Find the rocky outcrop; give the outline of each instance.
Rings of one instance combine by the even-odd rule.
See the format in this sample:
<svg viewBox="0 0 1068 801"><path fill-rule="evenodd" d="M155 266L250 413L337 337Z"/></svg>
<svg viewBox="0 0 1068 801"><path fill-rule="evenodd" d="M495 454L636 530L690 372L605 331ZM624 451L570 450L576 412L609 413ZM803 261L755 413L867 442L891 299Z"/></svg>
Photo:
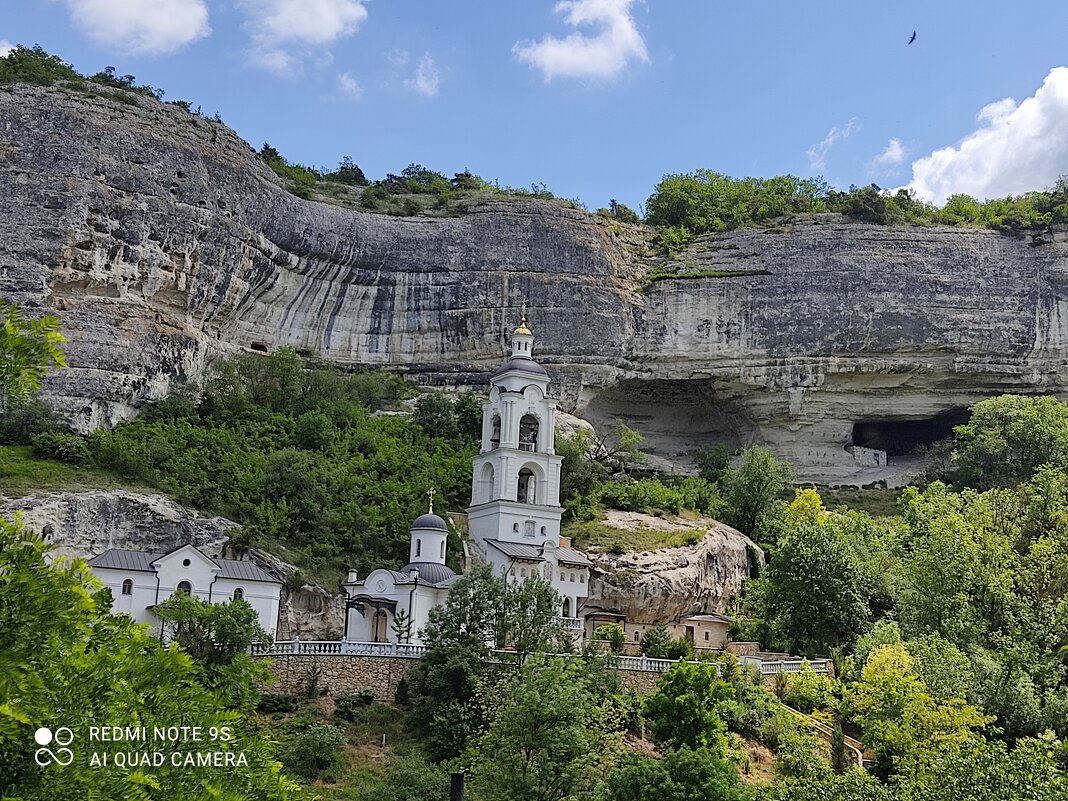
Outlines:
<svg viewBox="0 0 1068 801"><path fill-rule="evenodd" d="M185 544L192 544L210 557L233 556L224 553L228 531L237 527L236 523L221 517L201 517L162 495L100 490L96 491L54 493L12 499L0 496L0 517L12 519L17 513L26 527L43 535L54 547L54 555L89 559L111 548L138 550L163 553ZM341 596L316 585L307 584L301 587L283 586L278 627L278 639L319 639L338 636L343 627L344 602ZM283 582L296 571L295 567L265 552L254 550L246 556Z"/></svg>
<svg viewBox="0 0 1068 801"><path fill-rule="evenodd" d="M221 556L230 529L238 527L236 523L220 517L208 518L197 516L163 495L99 490L80 492L66 492L10 499L0 497L0 516L10 519L18 513L26 527L43 535L54 547L55 555L90 558L110 548L138 550L162 553L184 544L192 544L211 557Z"/></svg>
<svg viewBox="0 0 1068 801"><path fill-rule="evenodd" d="M646 448L670 462L683 462L695 445L720 440L735 446L763 442L795 462L801 479L888 478L886 460L947 433L967 404L1006 391L1065 393L1068 373L1068 246L1063 235L1022 241L979 229L865 226L831 215L732 233L698 243L678 257L679 267L694 276L639 284L652 262L640 230L544 201L485 203L453 219L395 218L301 200L287 193L247 145L223 126L146 98L124 95L126 102L64 90L0 86L0 294L36 311L54 311L64 321L70 367L48 381L48 394L83 429L121 419L177 382L200 377L211 358L239 349L303 348L346 367L387 366L429 383L480 384L501 358L508 332L526 303L542 360L566 409L600 425L620 417L646 435Z"/></svg>
<svg viewBox="0 0 1068 801"><path fill-rule="evenodd" d="M714 520L664 521L643 514L611 513L616 517L614 525L657 527L666 530L683 529L694 533L695 544L643 552L588 554L594 563L586 610L597 609L622 613L630 623L660 623L675 622L685 615L712 612L726 613L731 600L737 596L753 568L763 564L763 551L739 531Z"/></svg>

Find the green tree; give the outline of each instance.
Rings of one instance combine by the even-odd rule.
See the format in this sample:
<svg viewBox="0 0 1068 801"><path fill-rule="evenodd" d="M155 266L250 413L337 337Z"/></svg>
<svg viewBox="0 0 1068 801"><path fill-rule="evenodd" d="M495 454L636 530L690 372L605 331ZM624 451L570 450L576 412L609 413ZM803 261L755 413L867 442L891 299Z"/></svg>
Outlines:
<svg viewBox="0 0 1068 801"><path fill-rule="evenodd" d="M754 536L763 530L766 524L781 511L781 497L788 489L794 478L793 470L788 464L778 461L766 448L752 447L744 451L741 465L737 469L729 468L722 473L721 483L724 498L728 505L728 522L747 535Z"/></svg>
<svg viewBox="0 0 1068 801"><path fill-rule="evenodd" d="M1063 469L1068 468L1068 406L1050 396L1029 397L1009 394L985 400L973 405L969 422L954 429L956 442L955 460L956 476L962 483L979 488L1013 485L1029 479L1042 466L1047 464Z"/></svg>
<svg viewBox="0 0 1068 801"><path fill-rule="evenodd" d="M740 801L748 797L740 784L734 767L716 750L682 748L670 749L660 760L634 755L625 760L605 778L606 796L614 801Z"/></svg>
<svg viewBox="0 0 1068 801"><path fill-rule="evenodd" d="M432 609L423 636L427 648L413 676L413 717L427 734L427 747L431 757L438 761L455 757L462 753L470 737L480 732L484 724L484 712L476 702L478 687L491 651L487 643L496 640L496 625L504 607L504 588L489 566L480 566L463 576L452 585L445 604Z"/></svg>
<svg viewBox="0 0 1068 801"><path fill-rule="evenodd" d="M692 452L692 457L698 469L700 477L710 482L717 482L730 466L730 452L724 444L720 443L705 445Z"/></svg>
<svg viewBox="0 0 1068 801"><path fill-rule="evenodd" d="M497 634L498 639L513 647L521 663L532 653L557 651L563 646L567 637L559 612L561 608L561 599L550 583L536 576L531 576L524 581L507 585L503 593L502 615L499 621Z"/></svg>
<svg viewBox="0 0 1068 801"><path fill-rule="evenodd" d="M66 365L65 357L59 346L65 339L59 331L60 321L54 316L46 315L33 320L26 320L19 308L0 300L0 387L3 391L2 402L4 406L21 404L34 392L38 390L50 366L62 367Z"/></svg>
<svg viewBox="0 0 1068 801"><path fill-rule="evenodd" d="M965 743L975 737L974 730L993 720L959 698L940 703L930 696L914 671L912 659L902 644L882 646L873 651L863 669L860 681L852 686L843 702L843 709L864 731L863 742L875 752L879 772L884 776L923 769L938 749Z"/></svg>
<svg viewBox="0 0 1068 801"><path fill-rule="evenodd" d="M600 715L597 699L579 662L557 658L533 658L525 663L516 674L497 685L491 693L489 705L494 710L492 722L468 751L467 762L471 765L472 785L476 797L490 801L557 801L588 796L594 789L620 743L620 733L606 728Z"/></svg>
<svg viewBox="0 0 1068 801"><path fill-rule="evenodd" d="M413 422L425 431L428 437L447 439L457 436L457 425L453 402L446 395L436 392L428 392L418 398L412 417Z"/></svg>
<svg viewBox="0 0 1068 801"><path fill-rule="evenodd" d="M716 666L707 662L693 663L683 662L673 667L658 680L656 693L648 697L644 706L644 713L652 722L652 735L657 742L672 747L710 748L723 754L726 746L724 735L726 727L721 714L726 704L734 695L731 685L718 679Z"/></svg>
<svg viewBox="0 0 1068 801"><path fill-rule="evenodd" d="M594 631L594 639L606 643L612 653L619 654L623 654L627 640L624 628L618 624L613 623L600 626Z"/></svg>
<svg viewBox="0 0 1068 801"><path fill-rule="evenodd" d="M224 698L200 684L200 673L192 658L177 647L162 648L146 627L105 611L111 603L83 560L45 560L50 547L19 524L0 520L0 693L0 786L7 797L36 801L53 801L60 798L147 798L180 801L191 798L254 798L279 801L304 797L295 783L281 775L271 746L245 716L228 708ZM160 768L126 770L89 766L89 724L98 725L182 726L225 727L233 734L230 742L213 741L206 749L243 753L248 766L225 770L209 767L175 766L166 761ZM74 762L67 767L42 770L33 760L34 729L39 726L72 728L74 735ZM127 747L124 743L94 743L93 750L114 752Z"/></svg>
<svg viewBox="0 0 1068 801"><path fill-rule="evenodd" d="M642 654L650 658L662 659L667 658L672 642L672 638L666 627L662 624L657 624L647 629L643 634L640 645Z"/></svg>
<svg viewBox="0 0 1068 801"><path fill-rule="evenodd" d="M392 629L397 642L404 643L410 642L413 631L413 622L411 617L407 610L401 608L397 610L392 623Z"/></svg>
<svg viewBox="0 0 1068 801"><path fill-rule="evenodd" d="M829 524L829 514L822 507L818 494L813 490L800 490L787 512L788 533L783 536L763 577L767 586L763 597L765 616L779 641L785 643L790 650L811 655L826 654L834 646L851 644L867 625L869 615L863 576L849 548L836 528Z"/></svg>

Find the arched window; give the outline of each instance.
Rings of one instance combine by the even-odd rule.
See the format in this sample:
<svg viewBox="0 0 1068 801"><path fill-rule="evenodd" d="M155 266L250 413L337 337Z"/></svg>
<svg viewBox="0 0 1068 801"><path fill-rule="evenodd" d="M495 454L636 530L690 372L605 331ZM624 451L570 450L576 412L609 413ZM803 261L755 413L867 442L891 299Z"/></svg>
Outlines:
<svg viewBox="0 0 1068 801"><path fill-rule="evenodd" d="M416 544L416 549L415 556L418 558L421 554L421 539L417 537Z"/></svg>
<svg viewBox="0 0 1068 801"><path fill-rule="evenodd" d="M521 503L536 504L536 490L537 482L533 471L528 468L523 468L519 473L518 477L517 494L517 502Z"/></svg>
<svg viewBox="0 0 1068 801"><path fill-rule="evenodd" d="M513 523L513 532L515 533L519 533L519 524L520 523L517 522Z"/></svg>
<svg viewBox="0 0 1068 801"><path fill-rule="evenodd" d="M580 583L585 583L585 573L581 572L580 571L579 576Z"/></svg>
<svg viewBox="0 0 1068 801"><path fill-rule="evenodd" d="M519 449L527 451L536 451L537 447L539 428L539 420L534 414L526 414L521 418L519 432Z"/></svg>
<svg viewBox="0 0 1068 801"><path fill-rule="evenodd" d="M122 583L121 592L122 595L132 595L133 583L131 579L124 579Z"/></svg>
<svg viewBox="0 0 1068 801"><path fill-rule="evenodd" d="M189 581L184 580L179 582L177 586L176 592L185 594L190 595L192 594L192 587Z"/></svg>
<svg viewBox="0 0 1068 801"><path fill-rule="evenodd" d="M443 558L445 557L445 541L443 540L440 545L440 557Z"/></svg>
<svg viewBox="0 0 1068 801"><path fill-rule="evenodd" d="M498 448L500 444L501 432L501 419L499 415L494 414L491 424L490 449L494 450Z"/></svg>
<svg viewBox="0 0 1068 801"><path fill-rule="evenodd" d="M545 525L540 527L540 532L541 536L545 536L546 534L546 529Z"/></svg>
<svg viewBox="0 0 1068 801"><path fill-rule="evenodd" d="M233 594L233 599L244 599L244 593L242 588L239 587L234 589Z"/></svg>
<svg viewBox="0 0 1068 801"><path fill-rule="evenodd" d="M562 617L571 617L571 611L570 598L564 598L562 608Z"/></svg>
<svg viewBox="0 0 1068 801"><path fill-rule="evenodd" d="M640 635L638 631L634 631L633 636L633 638L634 642L638 642L640 638Z"/></svg>

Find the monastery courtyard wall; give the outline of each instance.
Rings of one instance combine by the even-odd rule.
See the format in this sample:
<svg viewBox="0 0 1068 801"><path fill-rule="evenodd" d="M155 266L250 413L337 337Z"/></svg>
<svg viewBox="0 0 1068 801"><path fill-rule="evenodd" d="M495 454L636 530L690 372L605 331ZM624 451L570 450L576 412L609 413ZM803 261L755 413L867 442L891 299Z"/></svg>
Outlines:
<svg viewBox="0 0 1068 801"><path fill-rule="evenodd" d="M398 684L403 678L408 678L418 664L419 659L391 656L341 655L332 656L288 654L269 657L271 671L279 680L264 688L269 692L299 695L304 692L309 674L317 665L319 672L318 686L329 695L338 695L366 690L371 692L377 701L393 702ZM623 686L641 693L654 692L660 672L617 668Z"/></svg>

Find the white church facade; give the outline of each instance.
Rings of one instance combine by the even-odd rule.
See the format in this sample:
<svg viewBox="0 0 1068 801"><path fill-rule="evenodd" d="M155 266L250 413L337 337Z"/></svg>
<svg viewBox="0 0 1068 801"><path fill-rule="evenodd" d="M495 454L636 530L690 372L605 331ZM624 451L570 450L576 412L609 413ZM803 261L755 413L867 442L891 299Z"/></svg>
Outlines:
<svg viewBox="0 0 1068 801"><path fill-rule="evenodd" d="M209 557L192 545L184 545L162 554L111 548L88 561L93 572L112 593L112 612L127 614L137 622L149 624L159 634L161 623L151 610L180 591L209 603L226 603L236 598L244 598L257 613L260 626L274 639L278 623L281 583L251 561L215 558Z"/></svg>
<svg viewBox="0 0 1068 801"><path fill-rule="evenodd" d="M490 564L496 574L510 582L521 582L535 575L550 583L562 599L559 613L568 628L581 633L581 608L588 595L591 562L560 535L563 510L559 502L561 459L554 451L555 400L548 394L549 376L533 358L534 338L524 319L512 335L512 353L492 375L488 400L484 404L481 448L473 463L471 504L468 510L468 544L472 563ZM410 562L399 570L375 569L362 581L349 574L345 639L368 642L401 642L419 644L431 608L444 602L456 574L445 565L448 524L431 510L411 525Z"/></svg>

